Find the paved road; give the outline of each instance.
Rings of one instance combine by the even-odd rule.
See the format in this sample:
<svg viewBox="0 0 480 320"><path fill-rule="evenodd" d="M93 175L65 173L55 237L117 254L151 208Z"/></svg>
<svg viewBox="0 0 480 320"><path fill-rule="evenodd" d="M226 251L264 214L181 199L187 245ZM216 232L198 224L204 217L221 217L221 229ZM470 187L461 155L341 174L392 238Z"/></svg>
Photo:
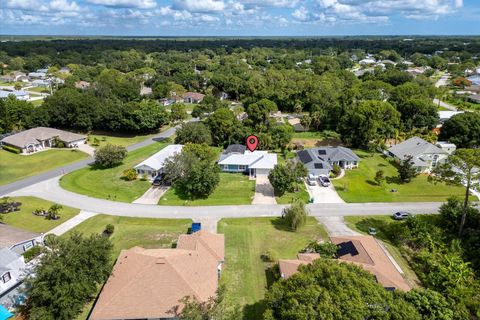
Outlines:
<svg viewBox="0 0 480 320"><path fill-rule="evenodd" d="M118 202L90 197L78 194L62 189L58 184L59 177L50 179L8 194L12 196L34 196L64 205L87 211L113 215L139 217L168 218L191 218L198 219L202 218L245 217L280 216L285 205L256 205L204 206L200 207L184 206L161 206ZM308 205L311 215L318 216L374 215L389 214L396 211L402 210L414 213L436 213L441 203L430 203L334 203L312 204Z"/></svg>
<svg viewBox="0 0 480 320"><path fill-rule="evenodd" d="M457 107L454 106L446 103L442 101L439 101L437 98L433 99L433 102L437 107L438 105L445 108L446 109L453 111L457 111Z"/></svg>
<svg viewBox="0 0 480 320"><path fill-rule="evenodd" d="M0 186L0 196L28 187L34 184L54 178L62 175L82 168L86 166L93 161L93 157L89 157L89 158L76 162L60 167L51 170L37 175L20 180L14 182L6 185ZM159 140L172 136L175 132L176 128L170 128L163 132L151 138L135 144L128 146L126 150L131 151L154 143Z"/></svg>

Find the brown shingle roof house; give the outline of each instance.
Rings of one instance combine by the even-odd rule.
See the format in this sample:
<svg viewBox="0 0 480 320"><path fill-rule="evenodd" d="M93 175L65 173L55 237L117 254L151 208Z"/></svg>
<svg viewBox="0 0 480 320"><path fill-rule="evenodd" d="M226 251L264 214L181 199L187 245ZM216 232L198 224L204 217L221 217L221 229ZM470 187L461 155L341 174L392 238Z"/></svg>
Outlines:
<svg viewBox="0 0 480 320"><path fill-rule="evenodd" d="M337 256L338 261L342 261L355 264L363 268L371 273L375 276L377 282L387 289L398 289L402 291L410 291L410 287L374 237L370 236L346 236L344 237L331 237L330 240L338 246ZM297 260L280 260L279 265L282 278L287 279L297 272L299 267L302 265L310 264L313 260L320 258L319 254L299 254Z"/></svg>
<svg viewBox="0 0 480 320"><path fill-rule="evenodd" d="M1 140L2 143L18 149L23 153L29 153L38 151L49 147L53 147L56 139L63 141L66 147L74 147L85 142L87 136L52 128L44 127L37 127L35 128L29 129L6 137Z"/></svg>
<svg viewBox="0 0 480 320"><path fill-rule="evenodd" d="M190 235L180 235L176 249L147 249L136 247L121 251L112 273L101 292L89 319L94 320L143 319L164 319L177 318L183 307L179 301L186 296L194 297L201 301L206 301L211 297L215 296L218 284L218 278L224 258L224 235L212 234L202 230Z"/></svg>
<svg viewBox="0 0 480 320"><path fill-rule="evenodd" d="M185 103L199 103L203 100L204 96L203 94L194 92L188 92L184 94L183 97Z"/></svg>

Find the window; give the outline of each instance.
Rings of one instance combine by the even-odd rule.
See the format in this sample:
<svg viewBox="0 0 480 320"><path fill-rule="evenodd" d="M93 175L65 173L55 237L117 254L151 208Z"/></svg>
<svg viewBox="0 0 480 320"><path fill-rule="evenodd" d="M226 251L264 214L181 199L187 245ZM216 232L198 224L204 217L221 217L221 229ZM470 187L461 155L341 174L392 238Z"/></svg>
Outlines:
<svg viewBox="0 0 480 320"><path fill-rule="evenodd" d="M246 170L246 166L244 165L240 165L238 166L239 170Z"/></svg>
<svg viewBox="0 0 480 320"><path fill-rule="evenodd" d="M2 275L2 279L3 283L6 283L11 280L11 277L10 272L7 272Z"/></svg>

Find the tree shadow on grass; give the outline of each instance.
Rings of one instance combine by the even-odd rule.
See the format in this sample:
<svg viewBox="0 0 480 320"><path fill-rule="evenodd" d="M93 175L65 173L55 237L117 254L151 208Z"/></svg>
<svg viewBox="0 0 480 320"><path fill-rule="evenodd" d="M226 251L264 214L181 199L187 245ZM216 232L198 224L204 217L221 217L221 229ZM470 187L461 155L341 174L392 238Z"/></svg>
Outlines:
<svg viewBox="0 0 480 320"><path fill-rule="evenodd" d="M293 232L293 230L286 224L285 219L279 217L274 219L273 220L272 218L271 223L274 227L276 229L280 231Z"/></svg>
<svg viewBox="0 0 480 320"><path fill-rule="evenodd" d="M192 201L206 199L208 198L208 196L202 197L196 197L189 195L182 190L182 188L178 187L172 186L174 193L180 200L187 201Z"/></svg>
<svg viewBox="0 0 480 320"><path fill-rule="evenodd" d="M390 177L386 177L385 179L388 184L402 184L402 182L398 176L388 176Z"/></svg>
<svg viewBox="0 0 480 320"><path fill-rule="evenodd" d="M378 184L374 181L370 180L366 180L366 183L373 186L378 186Z"/></svg>
<svg viewBox="0 0 480 320"><path fill-rule="evenodd" d="M266 308L266 304L264 300L263 299L255 303L247 305L244 306L243 311L243 317L241 317L245 320L258 320L263 318L263 313L265 312Z"/></svg>

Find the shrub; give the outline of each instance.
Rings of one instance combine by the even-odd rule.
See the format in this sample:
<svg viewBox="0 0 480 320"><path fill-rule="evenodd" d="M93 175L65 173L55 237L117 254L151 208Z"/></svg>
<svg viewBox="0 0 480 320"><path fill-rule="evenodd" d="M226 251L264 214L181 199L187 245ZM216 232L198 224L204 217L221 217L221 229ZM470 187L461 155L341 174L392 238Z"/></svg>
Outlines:
<svg viewBox="0 0 480 320"><path fill-rule="evenodd" d="M125 147L111 144L104 145L106 146L101 147L95 151L94 155L95 161L95 165L101 168L111 168L117 166L122 163L128 152Z"/></svg>
<svg viewBox="0 0 480 320"><path fill-rule="evenodd" d="M138 175L135 169L131 168L123 171L123 176L122 174L123 179L127 181L131 181L136 180Z"/></svg>
<svg viewBox="0 0 480 320"><path fill-rule="evenodd" d="M25 262L28 262L37 257L41 253L42 249L40 246L37 245L32 248L24 252L23 255Z"/></svg>
<svg viewBox="0 0 480 320"><path fill-rule="evenodd" d="M3 145L2 149L16 154L20 154L21 152L22 151L18 149L10 146L4 145Z"/></svg>
<svg viewBox="0 0 480 320"><path fill-rule="evenodd" d="M110 236L110 235L114 233L114 225L110 224L107 224L105 228L104 233Z"/></svg>
<svg viewBox="0 0 480 320"><path fill-rule="evenodd" d="M54 234L48 234L44 237L43 241L45 246L51 247L55 245L55 244L58 240L58 236Z"/></svg>
<svg viewBox="0 0 480 320"><path fill-rule="evenodd" d="M99 146L100 142L100 140L99 139L95 137L93 140L92 146Z"/></svg>
<svg viewBox="0 0 480 320"><path fill-rule="evenodd" d="M277 262L279 259L279 255L277 251L271 248L267 250L264 256L265 260L268 262Z"/></svg>
<svg viewBox="0 0 480 320"><path fill-rule="evenodd" d="M332 174L333 172L334 177L338 177L341 173L341 169L340 166L339 166L335 164L334 163L332 170Z"/></svg>
<svg viewBox="0 0 480 320"><path fill-rule="evenodd" d="M320 242L314 241L315 242L311 242L305 249L304 252L310 253L312 252L319 253L322 258L334 258L336 255L338 249L337 245L329 241L324 242Z"/></svg>

